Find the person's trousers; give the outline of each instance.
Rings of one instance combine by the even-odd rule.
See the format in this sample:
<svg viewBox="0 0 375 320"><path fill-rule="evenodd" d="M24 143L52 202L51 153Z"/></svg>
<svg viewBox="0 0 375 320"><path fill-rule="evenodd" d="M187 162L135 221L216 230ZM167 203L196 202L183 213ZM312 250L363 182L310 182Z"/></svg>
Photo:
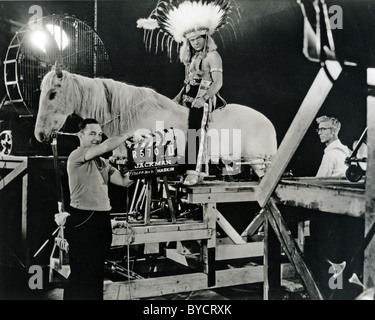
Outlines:
<svg viewBox="0 0 375 320"><path fill-rule="evenodd" d="M103 300L104 265L106 257L111 245L112 233L109 212L91 211L80 210L73 208L69 208L70 215L67 219L65 227L65 237L69 244L69 261L71 272L67 284L64 289L64 300Z"/></svg>
<svg viewBox="0 0 375 320"><path fill-rule="evenodd" d="M188 121L188 128L196 130L189 137L189 130L188 135L186 150L185 155L186 166L186 170L196 170L196 163L199 150L200 137L198 136L194 137L196 131L201 130L201 126L204 110L204 108L190 108L189 116ZM189 144L191 147L193 143L194 145L193 138L195 141L195 148L189 147ZM191 155L189 157L189 150Z"/></svg>

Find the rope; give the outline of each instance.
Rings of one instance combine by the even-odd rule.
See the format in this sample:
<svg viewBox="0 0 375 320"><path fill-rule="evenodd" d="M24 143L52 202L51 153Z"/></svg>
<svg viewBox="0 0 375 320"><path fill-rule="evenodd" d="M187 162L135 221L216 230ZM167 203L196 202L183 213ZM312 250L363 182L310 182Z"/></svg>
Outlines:
<svg viewBox="0 0 375 320"><path fill-rule="evenodd" d="M65 211L64 207L63 196L63 191L60 174L60 171L58 163L57 141L57 136L55 135L54 134L51 145L53 154L54 162L54 166L56 178L57 198L58 200L59 212L61 212Z"/></svg>

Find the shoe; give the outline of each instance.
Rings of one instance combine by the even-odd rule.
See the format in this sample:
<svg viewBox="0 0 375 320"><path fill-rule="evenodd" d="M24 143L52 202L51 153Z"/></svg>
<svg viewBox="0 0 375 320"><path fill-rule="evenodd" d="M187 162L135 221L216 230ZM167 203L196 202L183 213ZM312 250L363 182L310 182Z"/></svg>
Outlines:
<svg viewBox="0 0 375 320"><path fill-rule="evenodd" d="M196 171L189 171L191 170L187 171L188 174L185 179L183 183L184 185L191 186L195 185L199 183L203 182L203 177L199 175L200 173Z"/></svg>

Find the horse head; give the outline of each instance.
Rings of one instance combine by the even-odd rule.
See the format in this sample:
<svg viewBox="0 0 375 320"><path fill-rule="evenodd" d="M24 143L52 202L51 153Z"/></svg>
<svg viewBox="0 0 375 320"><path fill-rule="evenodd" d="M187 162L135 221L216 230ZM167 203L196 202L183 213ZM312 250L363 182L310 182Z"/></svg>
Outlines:
<svg viewBox="0 0 375 320"><path fill-rule="evenodd" d="M38 112L35 127L34 134L37 140L41 142L46 142L50 141L52 133L59 130L64 124L67 117L73 113L73 106L70 102L71 98L67 92L67 84L64 78L67 76L67 72L61 69L61 68L57 63L52 67L51 71L46 74L41 84L41 91Z"/></svg>

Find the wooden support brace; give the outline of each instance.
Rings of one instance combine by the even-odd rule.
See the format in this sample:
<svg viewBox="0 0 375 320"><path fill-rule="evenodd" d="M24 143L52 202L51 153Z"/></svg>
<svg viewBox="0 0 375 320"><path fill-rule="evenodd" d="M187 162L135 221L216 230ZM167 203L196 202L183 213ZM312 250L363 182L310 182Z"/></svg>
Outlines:
<svg viewBox="0 0 375 320"><path fill-rule="evenodd" d="M245 241L237 232L232 226L218 210L217 213L217 222L218 224L228 236L235 244L242 244L246 243Z"/></svg>
<svg viewBox="0 0 375 320"><path fill-rule="evenodd" d="M27 169L27 164L28 166L27 160L25 160L17 165L13 170L4 177L3 178L0 183L0 190L4 189L5 187L17 177L21 174Z"/></svg>
<svg viewBox="0 0 375 320"><path fill-rule="evenodd" d="M375 98L374 94L367 97L367 122L368 130L367 134L368 156L368 161L366 172L366 190L365 195L366 201L365 224L365 233L368 233L375 220ZM369 243L364 253L364 271L363 280L365 288L372 288L375 284L375 271L374 267L375 247L375 237ZM375 68L368 68L367 73L367 83L374 91L375 85Z"/></svg>
<svg viewBox="0 0 375 320"><path fill-rule="evenodd" d="M281 278L281 248L280 243L277 236L271 226L269 221L266 217L264 220L265 239L264 237L264 269L263 296L264 300L280 300Z"/></svg>
<svg viewBox="0 0 375 320"><path fill-rule="evenodd" d="M152 187L152 183L151 179L146 179L146 187L145 202L146 200L145 208L144 221L145 225L149 225L150 224L151 206Z"/></svg>
<svg viewBox="0 0 375 320"><path fill-rule="evenodd" d="M285 249L287 255L291 262L302 279L312 299L323 299L322 295L312 276L311 272L305 263L302 258L300 249L291 235L287 227L285 222L277 208L274 201L271 197L275 190L287 166L301 142L304 136L317 114L333 86L333 82L338 78L342 71L340 63L336 61L326 61L325 66L320 69L315 79L290 126L269 167L259 186L260 189L257 200L261 208L265 208L265 214L267 221L272 227L281 244ZM270 247L265 246L265 255ZM266 237L273 237L269 233ZM266 275L265 282L269 281ZM271 282L276 283L275 278ZM268 283L264 289L267 289ZM267 296L267 291L264 295Z"/></svg>
<svg viewBox="0 0 375 320"><path fill-rule="evenodd" d="M242 237L246 236L250 236L254 235L264 222L264 213L262 209L260 212L260 213L257 214L248 226L242 233L241 235Z"/></svg>
<svg viewBox="0 0 375 320"><path fill-rule="evenodd" d="M271 198L267 204L265 208L265 215L269 223L272 227L274 231L290 261L298 273L304 285L310 296L314 300L323 300L323 296L319 288L314 279L312 272L306 264L302 256L302 253L297 244L286 224L273 199Z"/></svg>
<svg viewBox="0 0 375 320"><path fill-rule="evenodd" d="M216 245L216 227L217 213L216 204L212 203L204 204L203 211L204 219L207 223L209 229L211 229L213 233L211 238L206 240L202 240L202 255L203 270L207 275L207 282L208 287L216 286L215 263L216 253L215 249Z"/></svg>
<svg viewBox="0 0 375 320"><path fill-rule="evenodd" d="M326 64L330 74L329 78L326 70L322 67L318 73L312 85L290 126L277 152L260 184L260 192L258 198L259 205L263 208L274 191L289 162L294 154L308 129L333 86L333 84L330 78L337 79L343 69L337 61L327 61Z"/></svg>
<svg viewBox="0 0 375 320"><path fill-rule="evenodd" d="M168 176L163 176L163 182L167 198L169 210L171 217L171 219L172 223L176 223L175 205L172 198L171 199L172 194L169 188L167 177Z"/></svg>

